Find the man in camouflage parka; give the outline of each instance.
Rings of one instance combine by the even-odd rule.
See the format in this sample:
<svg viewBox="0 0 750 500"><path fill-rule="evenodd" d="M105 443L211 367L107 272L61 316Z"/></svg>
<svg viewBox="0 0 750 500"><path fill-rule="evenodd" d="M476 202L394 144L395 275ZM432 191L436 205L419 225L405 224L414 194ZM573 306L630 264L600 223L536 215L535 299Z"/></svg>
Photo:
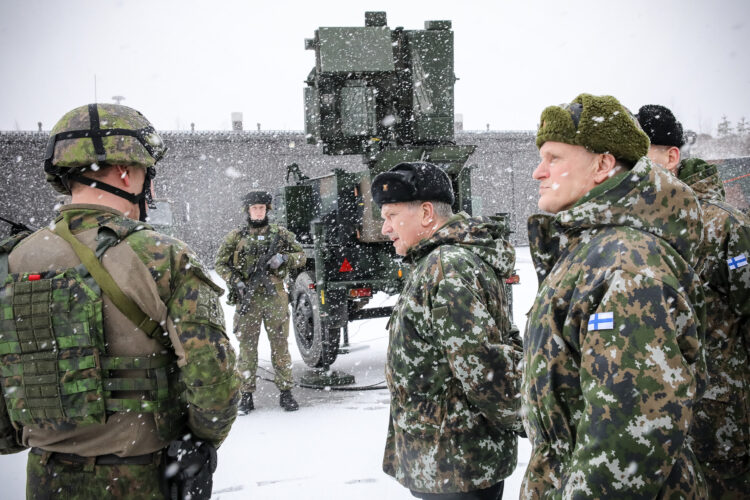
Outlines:
<svg viewBox="0 0 750 500"><path fill-rule="evenodd" d="M536 138L541 160L532 176L540 182L539 208L554 215L535 215L529 221L530 249L541 284L529 315L524 343L524 377L523 384L525 427L534 448L521 489L521 499L572 498L706 498L706 487L696 459L687 442L695 401L705 389L706 379L703 351L705 308L702 287L691 265L701 240L700 212L693 191L645 157L650 143L630 112L613 97L582 94L570 104L545 108Z"/></svg>
<svg viewBox="0 0 750 500"><path fill-rule="evenodd" d="M489 219L469 219L465 213L452 214L453 194L449 177L439 167L426 163L402 163L375 178L372 185L373 200L380 205L384 221L382 232L392 238L396 250L413 268L390 318L386 378L391 394L390 419L383 468L419 498L501 498L505 479L516 468L517 433L520 429L520 374L521 342L517 330L511 327L503 280L511 274L515 260L513 248L502 238L500 225Z"/></svg>
<svg viewBox="0 0 750 500"><path fill-rule="evenodd" d="M750 267L746 262L750 254L750 218L726 202L724 190L716 167L698 158L682 159L680 149L684 144L682 127L668 108L658 105L644 105L638 112L638 119L651 141L648 156L692 188L698 197L703 215L703 243L700 264L696 267L703 283L707 306L706 355L709 378L708 389L695 408L695 421L690 434L691 446L701 464L709 489L709 499L750 499L750 358Z"/></svg>
<svg viewBox="0 0 750 500"><path fill-rule="evenodd" d="M239 408L241 412L246 413L254 409L253 394L256 388L256 375L258 360L258 345L262 323L265 327L271 347L272 364L275 374L274 381L280 392L280 406L287 411L298 410L298 405L291 392L293 385L291 358L288 345L289 328L288 295L284 287L284 282L289 270L304 266L306 259L304 251L292 232L276 224L269 224L267 214L271 208L272 196L264 191L254 191L247 194L243 201L243 212L247 218L247 225L232 231L227 235L218 252L215 262L216 271L230 286L229 304L237 304L234 320L234 331L240 343L238 366L243 378Z"/></svg>
<svg viewBox="0 0 750 500"><path fill-rule="evenodd" d="M235 418L239 382L235 367L235 354L227 338L219 296L223 291L209 279L196 257L182 241L157 233L138 219L145 219L144 196L150 191L154 165L166 149L151 125L138 111L121 105L94 104L73 109L52 130L45 165L48 180L57 191L72 195L72 203L64 206L55 222L18 242L5 242L0 257L0 272L4 286L0 294L5 320L0 346L3 385L6 389L7 414L0 416L0 428L12 420L22 447L30 447L27 470L27 498L128 498L141 499L192 494L193 498L209 498L211 491L210 475L216 467L215 449L226 437ZM81 286L65 279L74 269L85 269L104 292L84 304L103 311L94 323L66 325L65 306L75 310L75 296L68 303L63 285ZM194 489L174 480L186 473L177 457L167 460L167 445L185 449L191 443L195 469L210 478ZM31 317L22 316L22 289L52 282L51 306L31 310ZM55 360L50 376L35 372L51 354ZM21 336L27 322L32 322L36 344ZM29 410L35 418L32 424L17 424ZM104 393L87 384L104 379ZM103 338L93 338L95 329L102 328ZM35 292L30 296L50 301L49 297ZM89 342L104 343L90 351ZM107 275L115 286L106 288ZM34 400L34 383L40 387ZM55 273L67 269L65 277ZM165 472L164 461L172 462ZM57 384L56 393L47 392ZM85 364L95 358L95 366Z"/></svg>

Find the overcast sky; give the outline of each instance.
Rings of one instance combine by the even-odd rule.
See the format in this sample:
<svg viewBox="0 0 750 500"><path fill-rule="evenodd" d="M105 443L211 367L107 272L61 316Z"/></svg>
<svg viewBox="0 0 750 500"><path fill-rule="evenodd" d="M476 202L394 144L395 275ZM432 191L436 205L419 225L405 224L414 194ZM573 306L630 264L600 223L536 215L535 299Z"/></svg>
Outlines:
<svg viewBox="0 0 750 500"><path fill-rule="evenodd" d="M303 129L303 82L314 63L314 52L304 50L304 38L311 38L318 26L363 26L365 10L386 10L390 28L422 29L426 20L451 19L455 33L456 113L462 113L466 129L520 130L534 129L544 106L570 101L580 92L615 95L634 112L644 103L658 103L670 106L687 129L714 134L722 114L734 123L743 116L750 122L750 0L584 0L570 1L382 0L254 1L141 0L0 0L0 130L36 130L38 120L47 131L66 111L89 102L112 102L112 95L126 96L123 103L140 110L161 130L189 130L192 121L198 130L230 130L232 111L242 111L246 129Z"/></svg>

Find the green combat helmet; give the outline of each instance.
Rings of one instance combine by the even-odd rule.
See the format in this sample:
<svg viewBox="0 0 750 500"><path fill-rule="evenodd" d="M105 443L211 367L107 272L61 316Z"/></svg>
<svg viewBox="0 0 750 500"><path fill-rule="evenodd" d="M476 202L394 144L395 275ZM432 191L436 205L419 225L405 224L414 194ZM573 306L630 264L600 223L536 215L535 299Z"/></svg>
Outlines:
<svg viewBox="0 0 750 500"><path fill-rule="evenodd" d="M56 124L51 132L47 147L44 164L47 180L59 193L70 194L70 180L90 185L139 204L141 220L145 220L145 203L153 208L151 197L151 182L155 174L154 165L163 157L167 148L149 121L138 111L122 105L112 104L90 104L70 110ZM100 181L95 182L82 174L87 171L113 165L142 167L147 173L142 192L138 195L131 194Z"/></svg>

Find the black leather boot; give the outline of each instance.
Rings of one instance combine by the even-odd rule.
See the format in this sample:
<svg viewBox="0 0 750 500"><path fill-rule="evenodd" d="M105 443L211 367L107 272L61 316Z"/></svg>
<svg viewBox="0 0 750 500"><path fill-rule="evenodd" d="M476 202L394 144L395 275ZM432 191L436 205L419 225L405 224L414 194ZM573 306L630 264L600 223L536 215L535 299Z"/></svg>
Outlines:
<svg viewBox="0 0 750 500"><path fill-rule="evenodd" d="M253 410L254 410L254 406L252 393L248 392L242 392L241 399L238 406L238 411L241 413L246 414Z"/></svg>
<svg viewBox="0 0 750 500"><path fill-rule="evenodd" d="M298 410L299 406L297 402L292 395L291 390L285 390L280 392L280 406L286 411L294 411Z"/></svg>

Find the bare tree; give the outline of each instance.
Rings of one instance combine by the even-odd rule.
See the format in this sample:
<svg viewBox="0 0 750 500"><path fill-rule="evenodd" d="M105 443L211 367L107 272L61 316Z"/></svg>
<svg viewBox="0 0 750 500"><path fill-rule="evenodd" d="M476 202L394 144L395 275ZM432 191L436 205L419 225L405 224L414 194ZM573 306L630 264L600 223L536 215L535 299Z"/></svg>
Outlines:
<svg viewBox="0 0 750 500"><path fill-rule="evenodd" d="M726 115L723 115L722 118L717 127L717 134L719 138L725 137L731 134L732 132L731 122L727 119Z"/></svg>
<svg viewBox="0 0 750 500"><path fill-rule="evenodd" d="M749 129L744 116L740 118L735 127L736 134L740 136L743 136L748 133Z"/></svg>

